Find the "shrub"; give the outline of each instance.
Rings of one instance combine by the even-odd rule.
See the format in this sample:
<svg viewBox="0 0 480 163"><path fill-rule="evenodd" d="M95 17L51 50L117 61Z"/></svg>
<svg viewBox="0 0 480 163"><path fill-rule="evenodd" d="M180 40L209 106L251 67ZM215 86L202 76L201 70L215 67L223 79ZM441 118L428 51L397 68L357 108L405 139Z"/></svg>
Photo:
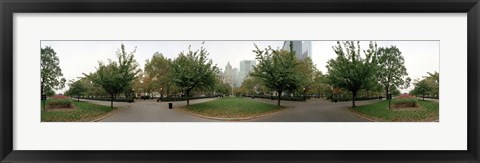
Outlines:
<svg viewBox="0 0 480 163"><path fill-rule="evenodd" d="M416 107L417 103L417 99L415 98L397 98L392 101L392 102L395 107Z"/></svg>
<svg viewBox="0 0 480 163"><path fill-rule="evenodd" d="M53 108L72 108L73 106L72 102L73 103L71 99L49 99L46 103L46 108L52 109Z"/></svg>

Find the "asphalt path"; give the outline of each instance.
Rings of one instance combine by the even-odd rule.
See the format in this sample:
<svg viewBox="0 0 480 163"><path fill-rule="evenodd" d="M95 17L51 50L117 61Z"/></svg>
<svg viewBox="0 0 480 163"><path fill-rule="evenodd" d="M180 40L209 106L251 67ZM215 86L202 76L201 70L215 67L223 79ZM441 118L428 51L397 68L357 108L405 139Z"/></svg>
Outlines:
<svg viewBox="0 0 480 163"><path fill-rule="evenodd" d="M310 99L305 102L281 101L281 105L287 107L287 109L267 116L246 120L244 121L253 122L365 122L366 120L355 115L347 109L352 105L351 101L334 103L328 100L320 99ZM101 120L101 122L222 122L222 121L203 118L192 115L173 109L168 109L168 102L156 102L156 100L136 100L134 103L114 102L114 107L119 108L119 111L112 115ZM273 100L254 98L256 99L246 98L244 100L253 100L266 103L276 104L277 101ZM81 100L93 103L107 106L111 106L109 101ZM211 98L205 99L190 100L190 104L200 103L213 100L217 98ZM369 100L365 101L356 101L357 106L380 101L378 100ZM182 101L178 102L172 102L174 107L179 107L186 106L186 101Z"/></svg>

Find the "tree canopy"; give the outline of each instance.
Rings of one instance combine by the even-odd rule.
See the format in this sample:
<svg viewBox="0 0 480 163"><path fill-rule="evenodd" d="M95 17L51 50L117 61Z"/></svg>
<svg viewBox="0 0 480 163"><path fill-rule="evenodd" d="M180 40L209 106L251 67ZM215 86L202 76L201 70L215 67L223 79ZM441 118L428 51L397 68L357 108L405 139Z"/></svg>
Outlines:
<svg viewBox="0 0 480 163"><path fill-rule="evenodd" d="M146 74L150 77L152 82L151 84L152 90L156 90L161 92L163 97L163 90L164 92L165 90L167 97L173 88L172 78L172 60L165 57L161 53L157 52L155 52L151 59L146 61L144 69L145 73Z"/></svg>
<svg viewBox="0 0 480 163"><path fill-rule="evenodd" d="M269 89L274 90L278 93L278 100L277 105L280 106L281 96L282 92L286 90L293 90L297 89L300 85L302 77L297 71L300 68L296 66L300 65L299 64L297 59L293 50L293 45L290 41L290 51L282 50L275 50L270 47L266 48L262 50L255 44L255 50L252 51L256 53L256 59L259 63L253 68L253 72L251 72L251 76L258 79Z"/></svg>
<svg viewBox="0 0 480 163"><path fill-rule="evenodd" d="M208 58L209 53L203 46L198 50L192 51L190 45L187 52L181 52L178 57L173 60L172 65L172 80L175 85L187 94L187 107L189 104L190 92L194 89L208 89L214 87L217 70L217 66L213 65L212 60Z"/></svg>
<svg viewBox="0 0 480 163"><path fill-rule="evenodd" d="M364 51L364 57L361 56L360 51L361 50L359 42L349 41L343 42L337 42L337 45L332 48L337 55L336 59L332 59L327 62L328 76L327 75L328 81L332 86L337 87L344 88L352 93L352 107L355 107L355 99L358 91L362 89L366 89L370 86L372 81L375 81L376 68L376 59L374 55L371 51L375 51L375 47L371 41L368 51Z"/></svg>
<svg viewBox="0 0 480 163"><path fill-rule="evenodd" d="M61 89L64 87L66 80L63 76L61 69L59 65L60 61L56 54L58 54L49 46L44 47L46 48L41 48L41 94L43 95L48 93L50 96L54 90L55 89Z"/></svg>
<svg viewBox="0 0 480 163"><path fill-rule="evenodd" d="M411 79L407 77L408 74L404 64L405 64L404 58L401 54L400 50L394 46L388 47L382 47L378 49L378 61L379 69L377 72L377 77L380 83L383 87L385 91L385 95L389 94L391 91L401 87L404 88L408 87Z"/></svg>
<svg viewBox="0 0 480 163"><path fill-rule="evenodd" d="M79 79L75 81L71 81L70 85L69 83L69 88L66 92L65 94L71 96L77 96L77 100L79 100L80 96L85 94L87 90L87 87L84 79Z"/></svg>
<svg viewBox="0 0 480 163"><path fill-rule="evenodd" d="M137 74L139 74L141 70L137 69L138 65L134 58L135 50L130 53L125 52L125 47L122 43L120 48L117 52L117 62L110 60L108 64L104 64L100 62L96 72L86 75L94 84L99 86L103 88L105 92L109 94L111 98L111 107L113 107L113 102L118 94L132 88L132 81L137 78Z"/></svg>

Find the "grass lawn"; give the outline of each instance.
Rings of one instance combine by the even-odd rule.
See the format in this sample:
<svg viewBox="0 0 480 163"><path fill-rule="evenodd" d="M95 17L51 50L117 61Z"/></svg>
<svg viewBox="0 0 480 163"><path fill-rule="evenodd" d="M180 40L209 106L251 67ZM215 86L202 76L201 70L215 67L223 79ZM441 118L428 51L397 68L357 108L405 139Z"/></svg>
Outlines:
<svg viewBox="0 0 480 163"><path fill-rule="evenodd" d="M184 108L182 110L196 114L204 116L212 117L217 118L244 118L262 115L265 114L270 113L284 109L284 107L266 103L258 102L251 99L244 98L230 97L226 97L207 102L196 104L194 104Z"/></svg>
<svg viewBox="0 0 480 163"><path fill-rule="evenodd" d="M402 110L388 109L388 101L383 101L367 105L361 106L356 107L351 109L355 112L359 113L370 118L380 121L400 121L404 122L419 121L431 121L438 120L439 116L439 103L431 101L426 101L418 100L417 104L421 105L421 109L415 110Z"/></svg>
<svg viewBox="0 0 480 163"><path fill-rule="evenodd" d="M73 101L73 105L77 108L73 109L59 110L60 109L54 110L44 110L43 108L43 104L42 102L41 121L44 122L61 122L84 121L89 121L99 117L115 109L114 107L113 109L108 106L103 106L81 101ZM48 98L47 103L52 100L54 99L49 99Z"/></svg>

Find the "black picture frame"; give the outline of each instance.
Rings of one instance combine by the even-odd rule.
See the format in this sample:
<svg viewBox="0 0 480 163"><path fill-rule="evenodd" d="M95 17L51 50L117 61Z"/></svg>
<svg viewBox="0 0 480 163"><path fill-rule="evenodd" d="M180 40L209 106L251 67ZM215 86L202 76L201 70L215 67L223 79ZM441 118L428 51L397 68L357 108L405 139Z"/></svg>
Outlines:
<svg viewBox="0 0 480 163"><path fill-rule="evenodd" d="M69 161L88 162L227 162L365 162L479 162L479 114L478 109L479 89L478 85L479 71L479 24L480 12L478 0L198 0L57 0L0 0L0 12L1 36L0 75L2 80L0 86L0 102L1 106L0 117L0 161L5 162L64 162ZM467 13L468 29L468 135L468 150L462 151L33 151L13 150L13 75L13 13L76 13L197 13L339 13Z"/></svg>

